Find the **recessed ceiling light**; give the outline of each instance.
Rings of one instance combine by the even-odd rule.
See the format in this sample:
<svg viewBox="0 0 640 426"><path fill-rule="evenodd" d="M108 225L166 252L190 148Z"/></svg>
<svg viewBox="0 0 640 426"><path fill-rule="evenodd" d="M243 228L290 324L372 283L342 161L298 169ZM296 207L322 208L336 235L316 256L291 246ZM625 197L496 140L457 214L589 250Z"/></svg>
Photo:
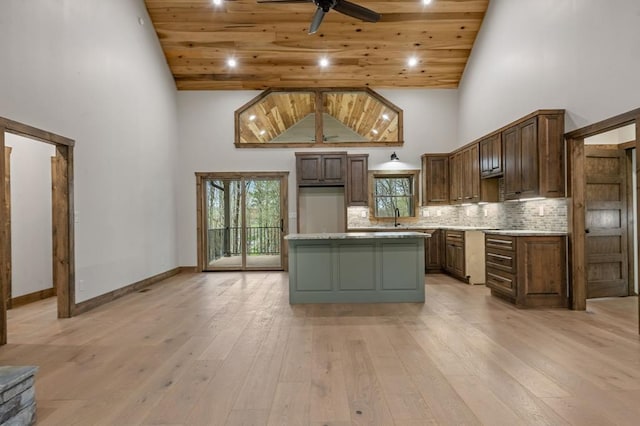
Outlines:
<svg viewBox="0 0 640 426"><path fill-rule="evenodd" d="M236 59L232 58L229 58L227 61L227 65L232 68L233 68L237 66L237 62Z"/></svg>
<svg viewBox="0 0 640 426"><path fill-rule="evenodd" d="M265 134L267 132L265 130L261 130L259 133L261 136Z"/></svg>
<svg viewBox="0 0 640 426"><path fill-rule="evenodd" d="M253 114L249 116L249 120L252 121L254 121L256 119L256 115L253 115Z"/></svg>
<svg viewBox="0 0 640 426"><path fill-rule="evenodd" d="M324 68L328 66L329 64L329 60L325 57L324 57L319 60L319 66Z"/></svg>
<svg viewBox="0 0 640 426"><path fill-rule="evenodd" d="M418 59L415 57L410 57L407 62L410 67L416 66L418 63Z"/></svg>
<svg viewBox="0 0 640 426"><path fill-rule="evenodd" d="M431 0L422 0L422 2L424 5L428 5L433 1Z"/></svg>
<svg viewBox="0 0 640 426"><path fill-rule="evenodd" d="M386 114L382 114L382 118L385 120L389 120L389 118L388 114L384 113Z"/></svg>
<svg viewBox="0 0 640 426"><path fill-rule="evenodd" d="M218 6L222 5L223 1L224 0L213 0L213 4L217 6Z"/></svg>
<svg viewBox="0 0 640 426"><path fill-rule="evenodd" d="M376 135L379 133L377 129L372 129L372 130L371 132Z"/></svg>

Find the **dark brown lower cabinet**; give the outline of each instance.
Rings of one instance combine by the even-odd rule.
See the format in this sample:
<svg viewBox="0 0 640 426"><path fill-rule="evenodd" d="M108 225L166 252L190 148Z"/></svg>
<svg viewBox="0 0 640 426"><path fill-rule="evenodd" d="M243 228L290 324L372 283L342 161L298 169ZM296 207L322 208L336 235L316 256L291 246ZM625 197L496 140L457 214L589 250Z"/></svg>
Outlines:
<svg viewBox="0 0 640 426"><path fill-rule="evenodd" d="M425 265L426 273L434 273L441 272L443 268L444 258L444 231L437 229L430 229L423 231L432 235L426 240L425 251Z"/></svg>
<svg viewBox="0 0 640 426"><path fill-rule="evenodd" d="M467 282L465 263L465 232L461 231L445 230L445 264L444 269L453 276L463 281Z"/></svg>
<svg viewBox="0 0 640 426"><path fill-rule="evenodd" d="M537 235L517 236L494 234L485 234L486 284L491 290L492 295L503 298L520 307L568 307L568 301L566 275L566 236Z"/></svg>

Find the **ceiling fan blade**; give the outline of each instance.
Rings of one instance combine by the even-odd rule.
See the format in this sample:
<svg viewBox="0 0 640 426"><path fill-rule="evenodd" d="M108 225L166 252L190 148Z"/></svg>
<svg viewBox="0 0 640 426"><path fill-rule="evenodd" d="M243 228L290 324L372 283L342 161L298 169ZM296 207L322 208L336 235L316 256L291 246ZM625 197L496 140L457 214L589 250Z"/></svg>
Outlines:
<svg viewBox="0 0 640 426"><path fill-rule="evenodd" d="M315 13L310 26L309 30L309 34L314 34L318 29L326 13L322 8L318 7Z"/></svg>
<svg viewBox="0 0 640 426"><path fill-rule="evenodd" d="M333 9L339 12L363 21L370 22L376 22L380 20L381 15L374 11L351 2L347 0L338 0L333 8Z"/></svg>

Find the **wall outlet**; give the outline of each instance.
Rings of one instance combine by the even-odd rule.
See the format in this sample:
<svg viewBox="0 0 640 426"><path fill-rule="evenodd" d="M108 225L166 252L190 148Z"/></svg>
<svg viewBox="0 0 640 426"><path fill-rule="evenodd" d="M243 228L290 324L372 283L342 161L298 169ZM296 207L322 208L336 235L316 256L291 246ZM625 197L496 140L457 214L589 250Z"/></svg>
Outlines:
<svg viewBox="0 0 640 426"><path fill-rule="evenodd" d="M442 214L441 210L437 210L436 213L436 214L439 218Z"/></svg>
<svg viewBox="0 0 640 426"><path fill-rule="evenodd" d="M540 205L542 206L539 206L539 216L544 216L544 206Z"/></svg>
<svg viewBox="0 0 640 426"><path fill-rule="evenodd" d="M483 211L484 213L484 217L488 217L488 210L484 209Z"/></svg>
<svg viewBox="0 0 640 426"><path fill-rule="evenodd" d="M360 213L360 217L362 218L366 218L367 216L367 212L368 211L364 210Z"/></svg>
<svg viewBox="0 0 640 426"><path fill-rule="evenodd" d="M429 217L430 215L429 211L425 209L423 210L422 211L422 216L425 217Z"/></svg>

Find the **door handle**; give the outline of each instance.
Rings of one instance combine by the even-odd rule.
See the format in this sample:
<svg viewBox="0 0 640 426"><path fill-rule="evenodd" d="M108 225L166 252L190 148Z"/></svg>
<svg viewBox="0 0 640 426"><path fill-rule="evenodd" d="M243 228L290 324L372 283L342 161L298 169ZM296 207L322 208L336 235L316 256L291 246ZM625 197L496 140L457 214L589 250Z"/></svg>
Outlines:
<svg viewBox="0 0 640 426"><path fill-rule="evenodd" d="M590 233L590 229L586 228L588 229L585 229L585 234L586 234Z"/></svg>
<svg viewBox="0 0 640 426"><path fill-rule="evenodd" d="M280 221L280 228L281 232L284 232L284 219L281 218Z"/></svg>

